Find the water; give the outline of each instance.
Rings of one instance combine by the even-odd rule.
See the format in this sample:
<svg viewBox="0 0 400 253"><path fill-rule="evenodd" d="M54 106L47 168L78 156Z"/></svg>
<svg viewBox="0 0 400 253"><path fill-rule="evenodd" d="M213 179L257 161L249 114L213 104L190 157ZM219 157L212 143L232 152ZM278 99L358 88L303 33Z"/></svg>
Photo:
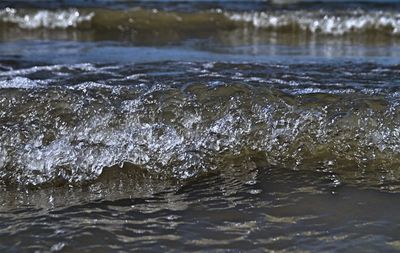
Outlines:
<svg viewBox="0 0 400 253"><path fill-rule="evenodd" d="M224 1L191 2L70 1L1 1L0 11L0 252L179 252L183 251L222 252L302 251L355 252L398 251L400 247L398 218L400 179L400 4L396 1L256 1L252 2Z"/></svg>

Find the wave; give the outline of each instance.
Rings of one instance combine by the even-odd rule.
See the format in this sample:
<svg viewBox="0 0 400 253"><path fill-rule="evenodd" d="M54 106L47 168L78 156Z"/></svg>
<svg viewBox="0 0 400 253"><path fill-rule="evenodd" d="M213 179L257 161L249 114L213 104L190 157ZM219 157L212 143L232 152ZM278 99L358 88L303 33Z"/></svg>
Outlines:
<svg viewBox="0 0 400 253"><path fill-rule="evenodd" d="M368 180L374 183L399 179L400 151L400 135L399 92L385 92L385 88L378 88L373 92L367 87L358 92L356 87L337 90L337 83L323 89L312 82L313 76L305 78L300 67L297 75L287 73L291 81L270 77L247 76L249 68L264 73L284 66L271 66L224 64L183 64L162 63L137 66L96 66L92 65L44 66L37 69L11 70L1 82L0 106L2 110L0 116L0 176L3 182L24 185L37 185L54 182L75 183L86 182L98 178L105 168L131 167L143 169L159 177L181 179L195 177L210 171L229 171L233 169L249 170L258 167L275 166L293 169L320 170L339 174L338 180ZM388 80L393 80L388 72L397 75L398 67L384 70ZM99 80L81 81L86 79L95 73ZM58 77L59 79L37 79L44 76ZM174 78L167 74L165 67L172 71ZM232 75L227 71L232 70L240 74ZM316 76L325 72L322 67ZM41 88L32 89L35 84ZM375 80L371 75L367 80Z"/></svg>
<svg viewBox="0 0 400 253"><path fill-rule="evenodd" d="M84 30L125 32L129 31L143 33L192 32L211 33L217 31L229 31L237 29L249 28L286 33L304 33L340 36L351 34L367 33L371 35L398 35L400 31L400 15L397 11L361 10L321 10L317 11L307 10L290 11L286 10L243 12L233 12L218 10L200 11L191 13L140 9L140 8L125 11L117 10L95 9L76 9L44 10L6 8L0 11L0 27L6 28L15 26L21 29L73 29Z"/></svg>
<svg viewBox="0 0 400 253"><path fill-rule="evenodd" d="M333 13L327 13L323 11L311 12L298 11L272 12L235 13L227 15L231 20L238 21L244 21L251 24L255 27L276 30L283 30L294 31L298 30L305 31L315 34L328 34L337 36L352 33L375 32L379 33L396 35L400 33L400 13L384 11L367 11L357 10L355 11L345 11Z"/></svg>

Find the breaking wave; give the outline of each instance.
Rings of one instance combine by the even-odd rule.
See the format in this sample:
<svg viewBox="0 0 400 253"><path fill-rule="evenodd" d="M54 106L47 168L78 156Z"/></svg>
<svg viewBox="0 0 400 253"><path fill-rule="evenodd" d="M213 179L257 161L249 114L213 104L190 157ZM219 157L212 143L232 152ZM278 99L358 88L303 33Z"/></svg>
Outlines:
<svg viewBox="0 0 400 253"><path fill-rule="evenodd" d="M5 183L31 185L55 182L78 183L96 179L107 167L140 167L159 177L183 179L194 177L210 171L246 170L273 165L293 169L320 170L339 174L338 184L342 180L364 180L376 183L399 179L400 151L400 113L399 92L390 87L393 78L399 71L397 66L386 68L368 65L355 65L358 69L351 73L345 72L346 66L332 70L340 83L321 82L321 75L326 74L323 67L310 65L305 67L313 73L305 77L302 70L305 66L231 64L162 63L130 66L98 66L87 64L46 66L15 70L2 73L0 101L0 176ZM357 76L367 75L366 80L388 81L385 86L376 86L372 89ZM353 80L357 80L363 85L356 85Z"/></svg>

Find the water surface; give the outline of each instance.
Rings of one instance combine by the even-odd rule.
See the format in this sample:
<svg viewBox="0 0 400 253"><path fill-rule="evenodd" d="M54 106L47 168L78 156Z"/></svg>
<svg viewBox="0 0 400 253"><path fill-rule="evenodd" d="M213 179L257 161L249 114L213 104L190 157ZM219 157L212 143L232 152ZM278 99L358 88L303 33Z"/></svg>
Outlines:
<svg viewBox="0 0 400 253"><path fill-rule="evenodd" d="M398 251L400 243L397 217L400 173L400 89L400 6L397 1L209 1L205 2L145 1L3 1L0 6L0 251L5 252L175 252L188 251L215 252L268 251L311 252Z"/></svg>

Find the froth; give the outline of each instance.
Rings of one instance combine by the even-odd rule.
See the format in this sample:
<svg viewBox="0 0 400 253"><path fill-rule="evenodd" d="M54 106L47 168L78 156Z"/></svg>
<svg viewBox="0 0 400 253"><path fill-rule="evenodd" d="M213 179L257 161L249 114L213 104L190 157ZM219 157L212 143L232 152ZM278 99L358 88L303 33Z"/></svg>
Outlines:
<svg viewBox="0 0 400 253"><path fill-rule="evenodd" d="M400 31L400 15L394 12L374 11L367 12L359 10L358 11L337 13L331 13L322 11L314 12L299 11L273 12L230 13L225 14L232 20L237 21L244 21L252 24L253 26L261 28L276 29L286 28L290 30L293 29L298 29L315 33L338 35L354 32L362 32L370 29L380 31L385 30L392 34L398 34Z"/></svg>
<svg viewBox="0 0 400 253"><path fill-rule="evenodd" d="M7 8L0 11L0 18L3 22L7 22L17 24L21 28L27 29L46 28L54 29L57 28L64 28L75 27L79 24L86 21L90 21L94 15L94 13L83 14L76 9L60 10L56 11L46 10L40 10L28 12L21 11L11 8Z"/></svg>

